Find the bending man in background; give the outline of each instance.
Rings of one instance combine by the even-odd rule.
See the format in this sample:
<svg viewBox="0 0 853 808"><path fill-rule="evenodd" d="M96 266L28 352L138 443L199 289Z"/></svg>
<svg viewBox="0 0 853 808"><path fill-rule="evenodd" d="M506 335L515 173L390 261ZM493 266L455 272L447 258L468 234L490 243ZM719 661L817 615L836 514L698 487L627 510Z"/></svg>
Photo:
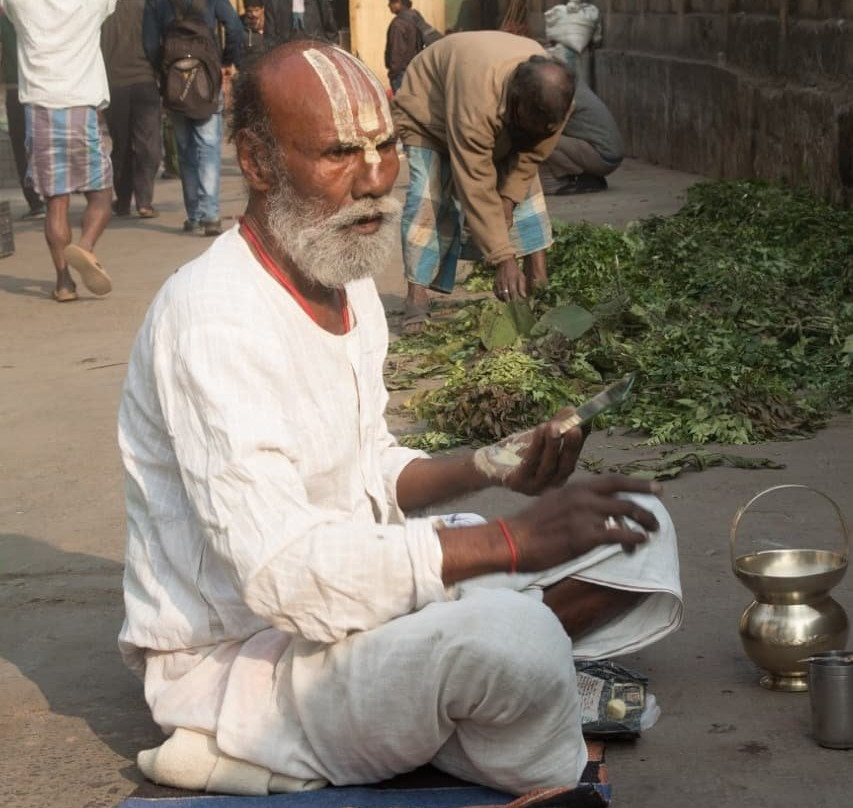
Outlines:
<svg viewBox="0 0 853 808"><path fill-rule="evenodd" d="M408 286L403 332L419 331L429 314L429 290L451 293L462 247L462 217L475 247L495 270L494 294L504 301L526 296L530 290L547 282L544 251L551 243L551 225L537 175L538 166L554 149L571 107L574 85L571 73L564 63L552 59L531 39L497 31L476 31L448 35L420 53L409 64L392 106L395 122L407 154L410 178L402 221L403 260ZM524 273L519 266L519 257L524 257Z"/></svg>

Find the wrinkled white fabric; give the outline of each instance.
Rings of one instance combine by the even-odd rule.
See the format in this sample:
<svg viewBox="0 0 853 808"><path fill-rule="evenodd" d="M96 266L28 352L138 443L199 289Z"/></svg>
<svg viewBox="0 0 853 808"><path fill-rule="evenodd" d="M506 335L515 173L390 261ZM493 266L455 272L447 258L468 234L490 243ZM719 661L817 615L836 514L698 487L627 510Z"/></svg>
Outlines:
<svg viewBox="0 0 853 808"><path fill-rule="evenodd" d="M2 0L1 4L16 29L18 45L19 97L21 103L50 108L68 108L78 106L106 107L110 97L105 67L100 45L100 29L105 19L113 13L117 0Z"/></svg>
<svg viewBox="0 0 853 808"><path fill-rule="evenodd" d="M441 581L441 548L431 519L404 519L395 499L398 473L420 453L398 447L383 420L387 397L381 373L388 341L384 313L372 280L347 285L353 330L339 337L321 330L257 263L235 228L168 281L153 303L132 351L119 417L119 439L126 472L128 527L124 622L119 643L127 663L145 674L145 693L154 718L168 734L179 727L207 734L219 753L296 781L372 782L430 761L453 774L512 792L576 783L586 761L570 639L538 595L543 575L516 576L493 589L481 578L448 592ZM620 647L671 631L681 614L674 533L666 517L662 539L620 564L618 547L581 559L550 577L577 574L658 593L670 606L651 618L642 639L615 628L608 641ZM207 763L190 780L210 783Z"/></svg>
<svg viewBox="0 0 853 808"><path fill-rule="evenodd" d="M655 515L659 523L659 530L649 535L649 539L630 554L623 553L620 545L605 545L557 567L540 572L530 573L486 575L464 582L459 587L459 593L463 595L475 588L507 587L539 597L545 588L569 577L617 589L646 593L646 597L625 615L586 634L574 642L574 656L580 659L598 659L632 653L659 640L679 627L683 614L683 607L676 532L669 513L659 499L651 495L625 494L625 498L632 499ZM636 523L626 520L630 528L643 531Z"/></svg>
<svg viewBox="0 0 853 808"><path fill-rule="evenodd" d="M346 287L354 326L347 335L335 336L319 328L255 260L235 227L168 281L152 305L132 351L119 416L119 441L125 466L128 531L125 594L127 617L120 640L132 666L140 667L143 649L165 650L188 649L244 639L269 626L316 641L330 643L446 597L441 578L441 547L429 519L403 520L396 502L396 479L403 467L423 454L397 446L383 419L387 396L381 375L388 337L384 313L372 280L357 281Z"/></svg>

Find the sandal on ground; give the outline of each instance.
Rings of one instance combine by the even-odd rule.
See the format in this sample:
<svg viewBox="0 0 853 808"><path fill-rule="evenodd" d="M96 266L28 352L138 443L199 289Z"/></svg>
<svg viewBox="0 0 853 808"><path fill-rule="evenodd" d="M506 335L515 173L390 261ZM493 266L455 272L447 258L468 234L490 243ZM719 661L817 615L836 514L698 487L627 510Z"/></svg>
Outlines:
<svg viewBox="0 0 853 808"><path fill-rule="evenodd" d="M156 209L152 208L141 208L137 210L138 217L148 219L159 217L159 213Z"/></svg>
<svg viewBox="0 0 853 808"><path fill-rule="evenodd" d="M429 302L417 305L406 305L405 313L401 323L401 333L405 335L409 335L421 333L424 330L426 322L430 319Z"/></svg>
<svg viewBox="0 0 853 808"><path fill-rule="evenodd" d="M78 299L78 296L75 288L71 288L62 287L52 289L52 298L57 302L61 303L74 301Z"/></svg>
<svg viewBox="0 0 853 808"><path fill-rule="evenodd" d="M69 244L64 251L64 255L68 264L79 273L84 284L89 291L96 295L106 295L111 291L112 287L110 278L93 253L74 244Z"/></svg>

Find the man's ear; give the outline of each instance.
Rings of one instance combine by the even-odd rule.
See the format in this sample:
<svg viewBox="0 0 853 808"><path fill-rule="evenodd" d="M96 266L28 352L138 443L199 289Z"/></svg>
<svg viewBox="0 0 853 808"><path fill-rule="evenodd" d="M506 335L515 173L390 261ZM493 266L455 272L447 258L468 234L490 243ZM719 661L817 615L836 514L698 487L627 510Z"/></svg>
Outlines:
<svg viewBox="0 0 853 808"><path fill-rule="evenodd" d="M264 192L270 190L274 184L274 179L271 169L273 158L269 153L269 147L254 133L246 129L242 129L235 134L235 142L238 162L242 173L251 189Z"/></svg>

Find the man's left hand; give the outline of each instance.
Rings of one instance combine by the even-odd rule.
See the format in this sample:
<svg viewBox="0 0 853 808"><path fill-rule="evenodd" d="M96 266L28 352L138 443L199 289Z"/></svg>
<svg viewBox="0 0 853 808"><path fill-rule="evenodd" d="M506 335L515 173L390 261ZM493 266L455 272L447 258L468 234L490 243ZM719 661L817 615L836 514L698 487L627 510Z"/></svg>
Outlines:
<svg viewBox="0 0 853 808"><path fill-rule="evenodd" d="M577 426L560 436L558 421L564 412L550 421L535 428L530 444L523 456L521 463L503 479L503 485L512 490L529 495L537 495L549 488L562 486L575 469L578 458L588 433Z"/></svg>

